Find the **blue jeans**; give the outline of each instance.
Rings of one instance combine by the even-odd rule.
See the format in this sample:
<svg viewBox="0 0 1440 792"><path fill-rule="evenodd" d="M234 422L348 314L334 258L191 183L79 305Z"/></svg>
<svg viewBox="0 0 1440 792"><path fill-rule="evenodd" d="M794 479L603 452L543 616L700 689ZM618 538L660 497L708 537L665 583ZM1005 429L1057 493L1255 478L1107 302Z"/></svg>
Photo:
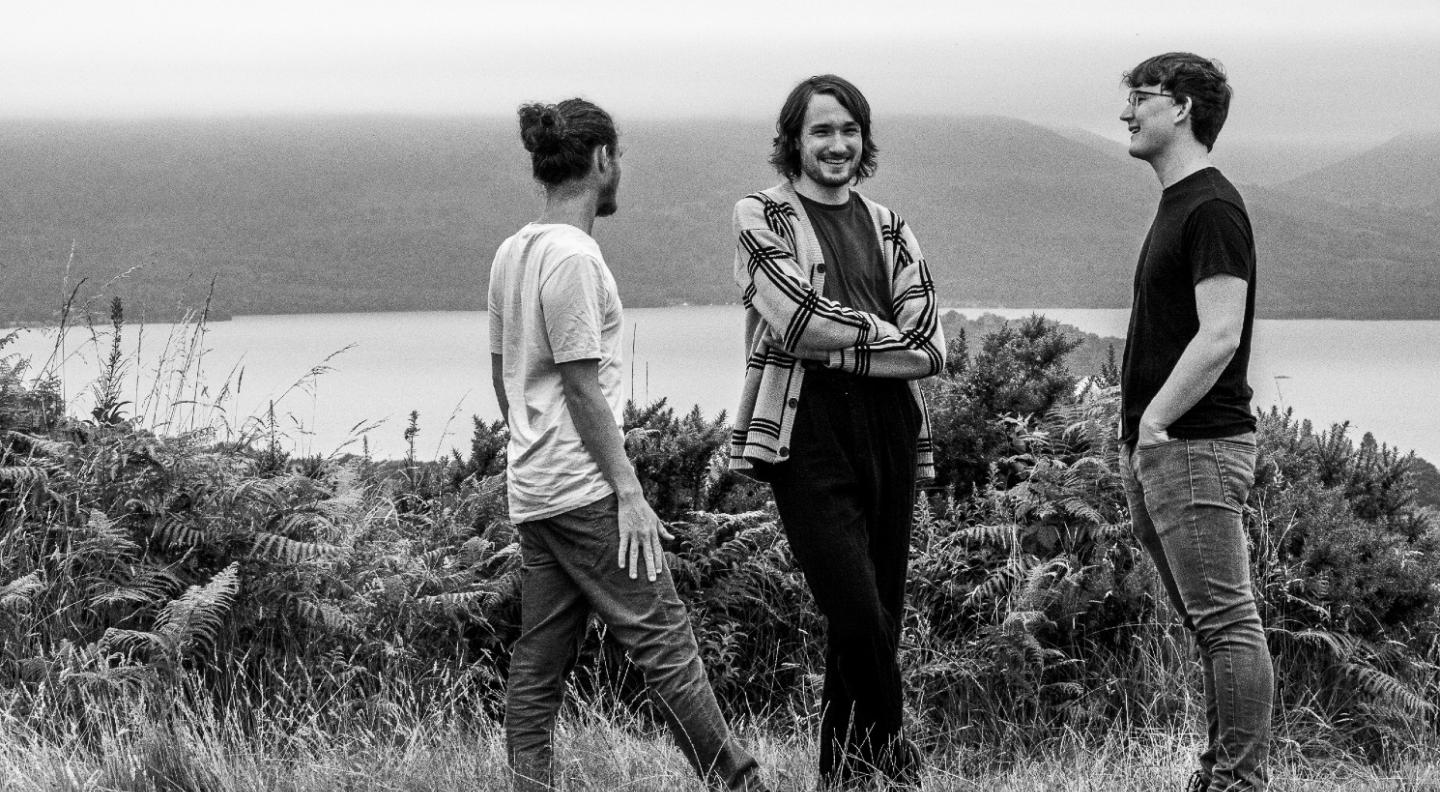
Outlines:
<svg viewBox="0 0 1440 792"><path fill-rule="evenodd" d="M616 562L619 538L617 500L612 496L557 516L518 525L522 556L522 633L514 647L507 686L505 724L508 757L515 774L515 790L526 792L554 789L552 733L565 691L565 678L573 667L593 609L641 670L647 686L675 740L695 771L714 788L736 790L762 789L756 761L733 741L707 678L683 603L678 597L668 569L652 583L643 575L634 580Z"/></svg>
<svg viewBox="0 0 1440 792"><path fill-rule="evenodd" d="M1253 483L1256 452L1254 433L1225 438L1198 440L1177 439L1146 447L1125 446L1121 453L1121 471L1136 537L1151 556L1170 599L1186 628L1197 637L1202 668L1209 743L1199 758L1211 792L1265 789L1274 689L1273 668L1252 585L1242 511Z"/></svg>

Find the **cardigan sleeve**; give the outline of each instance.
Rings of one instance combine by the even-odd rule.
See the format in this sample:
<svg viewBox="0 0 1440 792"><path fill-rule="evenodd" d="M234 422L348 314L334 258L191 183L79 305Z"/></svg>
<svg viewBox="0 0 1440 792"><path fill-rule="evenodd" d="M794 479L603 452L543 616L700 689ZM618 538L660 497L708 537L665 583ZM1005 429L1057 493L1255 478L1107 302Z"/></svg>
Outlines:
<svg viewBox="0 0 1440 792"><path fill-rule="evenodd" d="M836 350L872 343L899 343L902 332L893 324L872 314L850 308L824 297L812 287L796 256L793 208L759 194L752 194L736 203L733 219L733 228L738 240L734 265L734 279L741 289L744 305L759 313L784 351L792 353L801 348L819 351Z"/></svg>
<svg viewBox="0 0 1440 792"><path fill-rule="evenodd" d="M907 224L898 216L885 210L888 216L882 224L883 243L892 259L892 298L899 335L892 339L877 339L848 348L834 349L829 352L828 367L868 376L908 379L917 379L937 375L944 367L946 347L933 281L917 241Z"/></svg>

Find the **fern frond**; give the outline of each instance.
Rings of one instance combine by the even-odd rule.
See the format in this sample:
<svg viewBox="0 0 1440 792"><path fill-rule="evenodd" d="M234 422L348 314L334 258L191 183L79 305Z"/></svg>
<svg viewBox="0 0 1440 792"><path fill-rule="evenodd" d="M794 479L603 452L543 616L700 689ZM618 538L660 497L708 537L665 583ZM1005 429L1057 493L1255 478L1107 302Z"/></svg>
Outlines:
<svg viewBox="0 0 1440 792"><path fill-rule="evenodd" d="M254 535L253 543L250 550L251 554L277 560L293 564L308 560L330 557L343 552L342 548L331 545L298 541L276 534L258 531Z"/></svg>
<svg viewBox="0 0 1440 792"><path fill-rule="evenodd" d="M1349 634L1316 629L1308 629L1297 632L1281 631L1290 636L1297 643L1302 646L1320 649L1335 662L1340 663L1346 662L1356 655L1363 642L1358 638Z"/></svg>
<svg viewBox="0 0 1440 792"><path fill-rule="evenodd" d="M73 547L74 554L79 556L100 555L113 559L122 556L139 554L139 546L130 539L127 531L98 509L91 509L85 527L77 532L80 540Z"/></svg>
<svg viewBox="0 0 1440 792"><path fill-rule="evenodd" d="M191 525L179 519L167 519L161 521L152 528L152 535L163 546L170 547L179 546L196 547L204 545L208 540L207 533L200 527Z"/></svg>
<svg viewBox="0 0 1440 792"><path fill-rule="evenodd" d="M456 612L477 613L499 597L494 591L482 590L461 592L449 592L420 598L419 602L424 605L441 609L452 613Z"/></svg>
<svg viewBox="0 0 1440 792"><path fill-rule="evenodd" d="M222 624L222 619L232 606L239 587L238 562L233 562L203 586L192 586L182 595L165 606L156 619L154 633L163 637L173 651L183 652L190 647L202 650L212 646Z"/></svg>
<svg viewBox="0 0 1440 792"><path fill-rule="evenodd" d="M49 482L49 473L41 467L30 465L7 465L0 467L0 483L9 484L16 487L43 486Z"/></svg>
<svg viewBox="0 0 1440 792"><path fill-rule="evenodd" d="M154 650L164 652L170 649L171 645L166 636L151 631L123 629L111 627L107 628L95 647L100 655L108 655L117 652L127 656L133 654L137 649Z"/></svg>
<svg viewBox="0 0 1440 792"><path fill-rule="evenodd" d="M9 430L5 432L7 440L18 448L31 454L54 458L63 458L74 448L73 444L49 439L13 430Z"/></svg>
<svg viewBox="0 0 1440 792"><path fill-rule="evenodd" d="M1044 609L1050 582L1065 576L1071 570L1067 561L1064 557L1057 557L1028 569L1025 573L1025 582L1016 598L1016 609L1040 611Z"/></svg>
<svg viewBox="0 0 1440 792"><path fill-rule="evenodd" d="M44 589L40 571L35 570L0 587L0 611L15 611L28 610L32 604L32 597Z"/></svg>
<svg viewBox="0 0 1440 792"><path fill-rule="evenodd" d="M1400 680L1371 666L1357 663L1343 663L1340 667L1343 673L1354 682L1358 690L1370 698L1390 704L1408 713L1420 715L1435 713L1436 705L1421 696Z"/></svg>
<svg viewBox="0 0 1440 792"><path fill-rule="evenodd" d="M967 595L963 603L967 607L978 607L981 603L1000 596L1008 596L1031 568L1032 560L1027 554L1011 558L1005 566L993 572Z"/></svg>
<svg viewBox="0 0 1440 792"><path fill-rule="evenodd" d="M309 600L300 599L295 601L297 611L304 620L312 625L336 631L347 632L353 631L355 624L354 619L332 603L319 603Z"/></svg>
<svg viewBox="0 0 1440 792"><path fill-rule="evenodd" d="M111 587L92 595L89 603L93 607L127 604L142 606L162 602L175 591L183 587L183 582L167 569L152 569L143 571L122 584Z"/></svg>
<svg viewBox="0 0 1440 792"><path fill-rule="evenodd" d="M1012 523L997 525L975 525L956 532L956 536L963 541L972 544L993 546L1010 551L1019 544L1019 526Z"/></svg>

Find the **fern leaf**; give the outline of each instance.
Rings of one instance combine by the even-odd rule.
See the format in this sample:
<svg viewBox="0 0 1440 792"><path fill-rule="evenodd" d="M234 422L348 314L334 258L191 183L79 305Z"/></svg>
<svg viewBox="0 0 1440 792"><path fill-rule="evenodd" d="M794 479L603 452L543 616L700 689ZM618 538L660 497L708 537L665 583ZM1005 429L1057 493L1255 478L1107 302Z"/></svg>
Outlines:
<svg viewBox="0 0 1440 792"><path fill-rule="evenodd" d="M1030 568L1031 562L1029 556L1015 556L1003 567L993 572L980 584L967 595L963 603L967 607L978 607L981 603L1000 596L1008 596Z"/></svg>
<svg viewBox="0 0 1440 792"><path fill-rule="evenodd" d="M73 444L49 439L21 432L11 430L6 432L7 439L18 447L34 455L39 455L54 458L63 458L74 448Z"/></svg>
<svg viewBox="0 0 1440 792"><path fill-rule="evenodd" d="M73 552L80 556L98 555L113 558L138 554L139 546L130 539L127 531L98 509L91 509L85 528L76 532L80 538L73 548Z"/></svg>
<svg viewBox="0 0 1440 792"><path fill-rule="evenodd" d="M182 595L165 606L156 619L154 633L165 638L165 643L175 651L183 652L192 647L202 650L212 646L222 624L222 619L232 606L239 587L238 562L233 562L203 586L192 586Z"/></svg>
<svg viewBox="0 0 1440 792"><path fill-rule="evenodd" d="M165 600L174 592L183 588L183 582L167 569L150 569L141 572L122 584L111 587L94 594L89 601L92 607L101 607L113 605L130 604L141 606L158 603Z"/></svg>
<svg viewBox="0 0 1440 792"><path fill-rule="evenodd" d="M282 561L293 564L309 560L329 557L340 553L342 549L332 545L297 541L274 533L256 531L250 554Z"/></svg>
<svg viewBox="0 0 1440 792"><path fill-rule="evenodd" d="M1017 597L1016 608L1024 610L1043 610L1049 583L1062 577L1071 570L1066 559L1058 557L1029 568L1025 573L1025 581Z"/></svg>
<svg viewBox="0 0 1440 792"><path fill-rule="evenodd" d="M39 569L6 584L0 588L0 611L19 611L28 610L33 603L32 597L44 588Z"/></svg>
<svg viewBox="0 0 1440 792"><path fill-rule="evenodd" d="M460 592L450 592L419 598L421 604L450 612L478 613L499 596L493 591L483 590Z"/></svg>
<svg viewBox="0 0 1440 792"><path fill-rule="evenodd" d="M38 485L43 486L48 483L49 479L48 473L42 468L30 465L0 466L0 483L6 483L18 488Z"/></svg>
<svg viewBox="0 0 1440 792"><path fill-rule="evenodd" d="M1394 677L1370 666L1356 663L1345 663L1341 665L1342 672L1354 682L1359 690L1373 699L1387 703L1409 713L1416 714L1428 714L1436 711L1436 705L1417 694L1408 686Z"/></svg>
<svg viewBox="0 0 1440 792"><path fill-rule="evenodd" d="M1014 523L1001 525L977 525L960 530L955 534L963 541L973 544L998 547L1009 551L1019 544L1019 527Z"/></svg>
<svg viewBox="0 0 1440 792"><path fill-rule="evenodd" d="M172 648L168 637L150 631L122 629L111 627L106 630L95 647L102 656L117 652L128 656L140 649L165 652Z"/></svg>
<svg viewBox="0 0 1440 792"><path fill-rule="evenodd" d="M297 611L304 620L312 625L337 631L348 632L352 631L355 625L352 617L342 611L339 607L332 603L321 603L302 599L295 602Z"/></svg>
<svg viewBox="0 0 1440 792"><path fill-rule="evenodd" d="M194 547L204 546L208 539L206 532L200 527L190 525L180 520L166 520L157 524L152 530L152 534L161 545L169 547L181 546Z"/></svg>

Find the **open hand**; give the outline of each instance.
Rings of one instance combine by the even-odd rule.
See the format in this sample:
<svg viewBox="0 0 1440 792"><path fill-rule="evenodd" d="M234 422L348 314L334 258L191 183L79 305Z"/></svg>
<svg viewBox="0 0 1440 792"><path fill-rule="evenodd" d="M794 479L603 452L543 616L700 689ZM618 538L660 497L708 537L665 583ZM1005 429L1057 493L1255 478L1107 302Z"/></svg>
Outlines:
<svg viewBox="0 0 1440 792"><path fill-rule="evenodd" d="M630 579L636 579L639 571L639 562L643 555L645 569L649 581L654 582L664 566L664 558L661 540L674 538L641 495L619 498L619 525L620 537L617 561L619 567L628 569Z"/></svg>

